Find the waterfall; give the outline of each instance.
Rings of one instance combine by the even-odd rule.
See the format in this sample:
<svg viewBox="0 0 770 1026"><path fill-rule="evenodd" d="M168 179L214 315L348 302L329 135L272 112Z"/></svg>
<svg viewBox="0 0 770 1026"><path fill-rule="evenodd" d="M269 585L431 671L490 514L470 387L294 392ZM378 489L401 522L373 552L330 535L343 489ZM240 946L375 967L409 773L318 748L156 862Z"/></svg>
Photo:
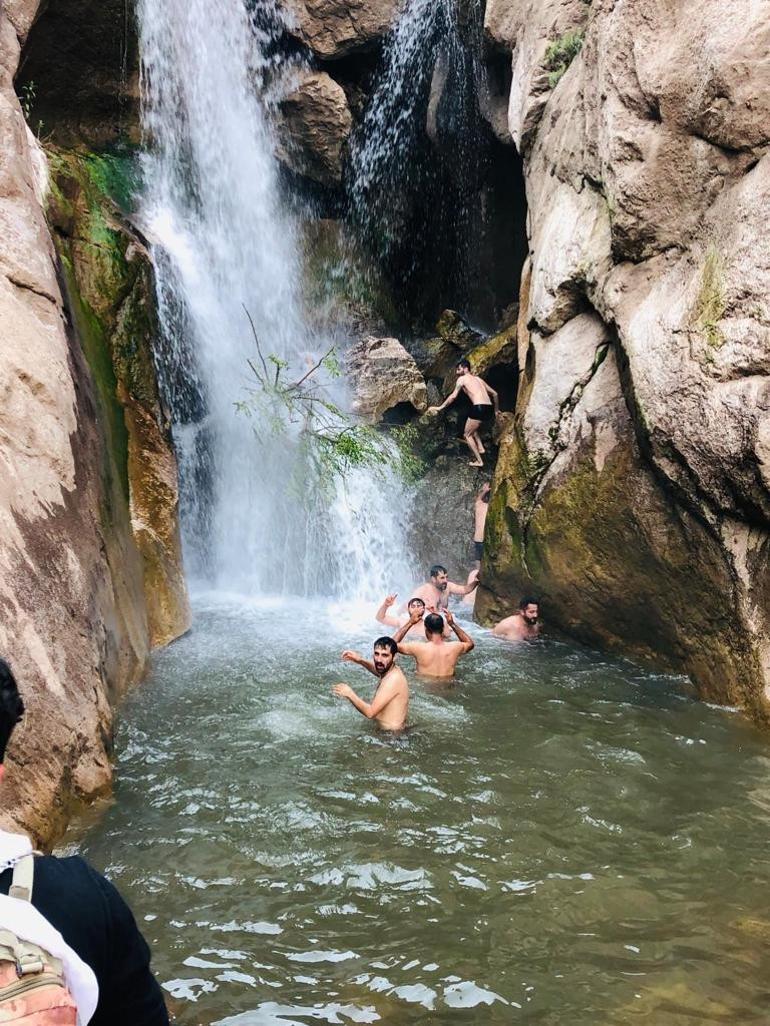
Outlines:
<svg viewBox="0 0 770 1026"><path fill-rule="evenodd" d="M186 566L191 577L208 585L257 593L318 594L371 597L412 578L401 527L407 495L396 477L379 478L359 467L330 495L298 476L297 447L292 436L257 439L252 419L235 409L249 383L249 359L256 360L255 343L245 311L251 315L264 354L272 354L300 373L336 340L318 336L302 313L301 264L297 225L281 198L270 113L274 82L293 70L275 43L281 31L281 8L271 0L259 4L258 18L243 0L138 0L145 142L142 216L152 242L162 333L158 358L162 391L170 408L180 468L180 496ZM346 401L341 390L334 400Z"/></svg>

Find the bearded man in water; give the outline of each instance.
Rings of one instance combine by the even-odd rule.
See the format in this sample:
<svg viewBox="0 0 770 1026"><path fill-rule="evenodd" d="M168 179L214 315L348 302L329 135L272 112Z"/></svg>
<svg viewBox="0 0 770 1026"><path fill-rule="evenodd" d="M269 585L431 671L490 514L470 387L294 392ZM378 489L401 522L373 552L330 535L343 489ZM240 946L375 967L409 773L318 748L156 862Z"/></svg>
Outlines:
<svg viewBox="0 0 770 1026"><path fill-rule="evenodd" d="M465 441L475 458L469 465L473 467L482 467L485 449L479 433L482 424L492 422L499 413L499 394L480 377L471 373L471 367L468 359L463 359L456 365L457 383L454 390L440 406L429 408L427 412L432 415L442 411L458 399L460 391L465 391L473 407L466 421L464 432Z"/></svg>
<svg viewBox="0 0 770 1026"><path fill-rule="evenodd" d="M420 643L404 642L406 635L417 622L417 612L413 611L408 622L396 632L393 640L398 646L398 651L415 659L417 672L422 675L437 678L452 678L458 661L461 656L473 650L475 643L455 621L453 615L447 610L443 617L433 612L425 617L424 623L427 644ZM457 637L457 641L452 642L445 639L443 634L444 618Z"/></svg>
<svg viewBox="0 0 770 1026"><path fill-rule="evenodd" d="M347 698L356 709L368 719L374 719L382 731L397 732L403 730L407 722L409 698L408 683L401 669L395 662L398 649L394 639L382 636L374 642L372 661L365 659L359 653L349 650L342 652L343 661L352 662L364 668L378 678L379 682L371 704L360 698L347 683L339 683L332 688L333 694L342 698Z"/></svg>
<svg viewBox="0 0 770 1026"><path fill-rule="evenodd" d="M465 596L475 589L478 571L473 571L465 585L457 584L448 580L448 572L444 566L437 564L430 567L430 580L418 588L410 602L420 599L424 602L425 607L439 613L443 613L448 607L449 595Z"/></svg>
<svg viewBox="0 0 770 1026"><path fill-rule="evenodd" d="M539 616L539 604L537 599L530 597L523 597L519 605L519 610L512 615L500 621L493 629L493 635L509 641L535 640L539 635L540 631Z"/></svg>

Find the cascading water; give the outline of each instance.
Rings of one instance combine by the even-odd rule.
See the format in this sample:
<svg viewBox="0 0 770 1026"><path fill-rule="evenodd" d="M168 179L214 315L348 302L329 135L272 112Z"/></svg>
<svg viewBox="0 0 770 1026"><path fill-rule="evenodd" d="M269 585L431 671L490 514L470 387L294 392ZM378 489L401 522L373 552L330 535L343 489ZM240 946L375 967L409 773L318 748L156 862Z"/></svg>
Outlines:
<svg viewBox="0 0 770 1026"><path fill-rule="evenodd" d="M335 496L318 496L312 482L297 482L297 448L291 436L255 438L252 421L236 408L249 382L249 359L257 360L256 348L246 311L251 315L264 354L271 354L300 373L330 346L330 339L318 337L303 317L300 284L301 270L296 225L281 203L269 113L272 79L292 71L273 56L281 22L280 9L271 2L260 4L258 21L242 0L138 0L142 68L143 124L149 147L144 159L145 186L142 215L153 243L163 336L159 361L163 390L172 410L180 470L185 557L191 577L220 587L263 593L371 595L411 577L399 526L402 489L395 477L385 482L361 467L350 474Z"/></svg>

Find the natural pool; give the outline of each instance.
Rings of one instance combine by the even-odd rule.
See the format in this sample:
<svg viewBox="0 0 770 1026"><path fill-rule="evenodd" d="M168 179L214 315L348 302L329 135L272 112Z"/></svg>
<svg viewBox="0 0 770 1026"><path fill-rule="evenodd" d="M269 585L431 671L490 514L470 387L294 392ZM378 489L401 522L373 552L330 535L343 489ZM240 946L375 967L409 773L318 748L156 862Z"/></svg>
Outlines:
<svg viewBox="0 0 770 1026"><path fill-rule="evenodd" d="M349 607L209 594L198 598L192 634L156 656L152 678L126 702L118 737L119 769L114 803L77 847L112 878L131 902L154 952L154 965L183 1025L219 1023L253 1026L323 1023L453 1024L530 1022L550 1026L607 1026L617 1024L767 1023L770 1016L770 751L765 737L737 714L696 702L685 683L552 640L513 649L476 629L477 649L465 661L456 687L412 683L412 733L398 741L383 740L348 704L330 697L331 683L344 679L369 695L375 679L338 660L343 646L369 649L378 625Z"/></svg>

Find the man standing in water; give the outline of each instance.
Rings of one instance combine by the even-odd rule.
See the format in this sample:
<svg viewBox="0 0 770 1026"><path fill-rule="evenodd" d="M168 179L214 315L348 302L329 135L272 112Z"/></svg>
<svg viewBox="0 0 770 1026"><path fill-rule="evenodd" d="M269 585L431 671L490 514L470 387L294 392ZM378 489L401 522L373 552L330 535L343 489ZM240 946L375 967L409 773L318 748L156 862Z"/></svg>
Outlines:
<svg viewBox="0 0 770 1026"><path fill-rule="evenodd" d="M448 581L448 572L444 566L437 564L430 567L430 580L417 589L411 602L421 598L427 608L432 608L438 613L443 613L448 607L449 595L454 594L460 596L464 596L473 591L476 586L477 571L473 572L465 586Z"/></svg>
<svg viewBox="0 0 770 1026"><path fill-rule="evenodd" d="M411 613L409 622L399 629L393 639L398 645L398 652L415 658L418 674L438 678L450 678L454 676L456 665L460 657L475 648L475 643L456 623L452 614L447 610L444 614L445 619L458 638L456 642L447 641L443 636L444 620L440 615L432 613L425 617L424 621L427 644L407 642L403 641L407 633L418 622L416 610Z"/></svg>
<svg viewBox="0 0 770 1026"><path fill-rule="evenodd" d="M499 622L493 629L493 635L500 638L511 641L533 640L539 637L540 630L539 617L539 604L537 599L530 597L523 597L519 605L519 611Z"/></svg>
<svg viewBox="0 0 770 1026"><path fill-rule="evenodd" d="M395 628L401 627L404 623L408 622L413 608L417 608L420 612L421 618L428 612L433 610L427 610L423 598L411 598L407 604L407 616L398 618L387 612L394 604L397 597L395 593L385 597L376 614L376 620L384 625ZM412 636L418 636L422 639L426 638L423 618L415 625ZM445 635L449 636L449 631L445 624Z"/></svg>
<svg viewBox="0 0 770 1026"><path fill-rule="evenodd" d="M356 652L347 650L342 653L342 660L356 664L366 669L380 680L371 703L364 702L347 683L339 683L333 687L333 694L342 698L347 698L356 709L368 719L374 719L382 731L397 732L404 729L407 723L409 696L408 683L401 669L394 663L398 650L395 640L389 637L381 637L375 641L373 648L373 660L367 660ZM414 615L421 619L421 611L415 607Z"/></svg>
<svg viewBox="0 0 770 1026"><path fill-rule="evenodd" d="M427 412L433 414L440 412L456 401L460 391L465 391L471 402L472 408L465 425L464 434L465 441L475 458L469 465L475 467L482 467L485 449L479 433L482 424L492 422L499 412L499 404L498 393L480 377L472 374L469 361L463 358L457 366L457 385L449 397L439 407L430 407Z"/></svg>

